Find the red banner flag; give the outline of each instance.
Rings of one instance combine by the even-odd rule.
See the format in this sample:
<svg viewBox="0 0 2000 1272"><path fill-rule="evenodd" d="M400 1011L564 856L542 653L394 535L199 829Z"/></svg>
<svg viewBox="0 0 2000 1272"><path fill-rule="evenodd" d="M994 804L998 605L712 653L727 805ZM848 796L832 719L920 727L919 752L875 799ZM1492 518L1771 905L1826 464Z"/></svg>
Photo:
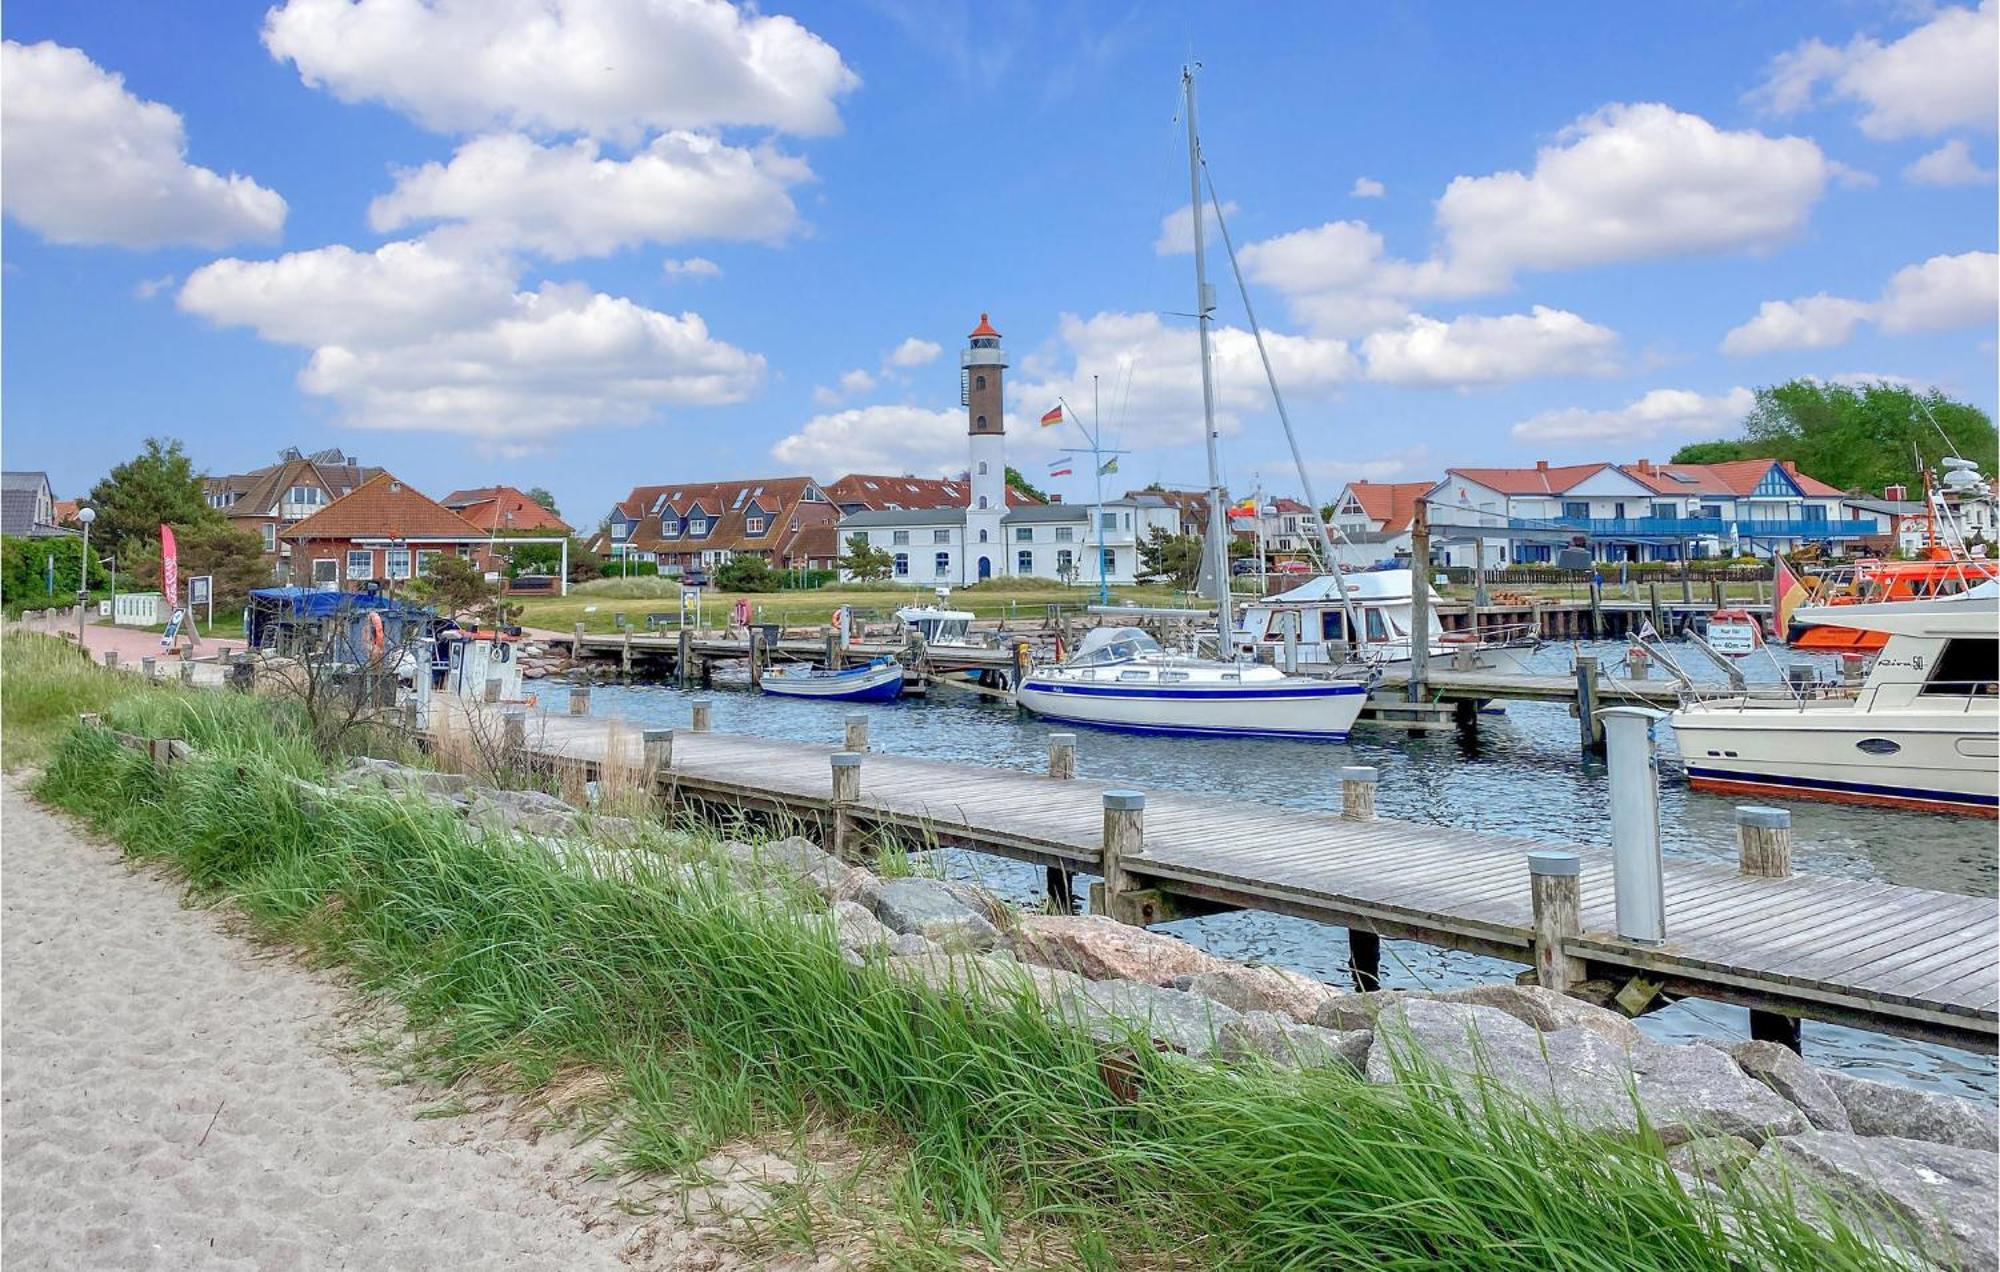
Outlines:
<svg viewBox="0 0 2000 1272"><path fill-rule="evenodd" d="M178 606L178 571L177 544L170 526L161 524L161 540L163 583L163 590L169 611Z"/></svg>

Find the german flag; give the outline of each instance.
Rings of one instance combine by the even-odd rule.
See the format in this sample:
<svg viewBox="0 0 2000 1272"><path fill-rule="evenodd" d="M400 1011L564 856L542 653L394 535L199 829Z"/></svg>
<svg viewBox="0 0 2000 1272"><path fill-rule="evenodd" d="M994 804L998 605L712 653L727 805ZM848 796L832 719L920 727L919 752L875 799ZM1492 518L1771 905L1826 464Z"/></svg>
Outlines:
<svg viewBox="0 0 2000 1272"><path fill-rule="evenodd" d="M1058 425L1063 421L1063 407L1059 404L1043 415L1040 419L1041 426L1046 427Z"/></svg>

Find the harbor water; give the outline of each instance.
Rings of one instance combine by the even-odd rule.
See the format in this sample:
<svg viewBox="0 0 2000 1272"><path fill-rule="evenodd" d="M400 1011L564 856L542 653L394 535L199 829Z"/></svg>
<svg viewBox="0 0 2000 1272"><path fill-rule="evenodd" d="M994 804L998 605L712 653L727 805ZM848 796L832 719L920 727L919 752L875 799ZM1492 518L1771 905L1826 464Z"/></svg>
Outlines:
<svg viewBox="0 0 2000 1272"><path fill-rule="evenodd" d="M1340 766L1363 763L1379 769L1378 810L1382 817L1512 834L1561 844L1610 844L1604 767L1580 761L1577 723L1563 704L1517 703L1481 718L1476 729L1417 734L1363 724L1346 743L1147 737L1050 724L997 700L949 688L888 704L860 706L768 697L727 682L724 668L714 690L697 694L649 683L599 684L593 690L592 712L656 726L686 727L695 696L713 701L715 730L838 746L850 711L867 713L871 749L938 760L1030 770L1046 768L1046 735L1059 729L1078 733L1078 775L1145 789L1196 792L1276 806L1337 809ZM1991 897L2000 879L1993 822L1980 818L1792 801L1796 870ZM1809 1020L1804 1027L1805 1056L1820 1065L1990 1101L2000 1089L1995 1058ZM1224 957L1279 964L1342 986L1348 984L1345 930L1268 913L1245 911L1174 923L1164 927ZM1735 863L1734 807L1743 799L1695 794L1686 787L1670 730L1662 723L1662 840L1666 853ZM1384 986L1442 988L1510 979L1521 966L1408 942L1383 942ZM1687 1000L1640 1018L1641 1028L1659 1041L1737 1041L1749 1036L1746 1010L1714 1002ZM1032 907L1043 898L1042 871L1003 859L954 851L941 854L943 869ZM1538 650L1537 671L1567 673L1576 651L1598 654L1608 675L1623 676L1624 645L1583 643ZM1760 655L1744 664L1751 679L1779 679L1777 665ZM1682 665L1699 680L1718 676L1686 657ZM1605 688L1605 706L1616 702L1615 686Z"/></svg>

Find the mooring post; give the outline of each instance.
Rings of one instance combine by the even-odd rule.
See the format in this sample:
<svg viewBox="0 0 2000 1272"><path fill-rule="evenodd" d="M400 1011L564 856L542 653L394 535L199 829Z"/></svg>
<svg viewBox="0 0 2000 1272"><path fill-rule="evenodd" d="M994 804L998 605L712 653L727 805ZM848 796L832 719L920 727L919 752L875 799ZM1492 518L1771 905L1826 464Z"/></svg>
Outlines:
<svg viewBox="0 0 2000 1272"><path fill-rule="evenodd" d="M1684 604L1691 606L1693 602L1693 580L1685 565L1681 581L1682 585L1682 600Z"/></svg>
<svg viewBox="0 0 2000 1272"><path fill-rule="evenodd" d="M186 687L193 687L195 667L193 661L184 659L180 666L179 672L181 683Z"/></svg>
<svg viewBox="0 0 2000 1272"><path fill-rule="evenodd" d="M693 731L699 733L710 732L712 719L712 701L707 699L697 699L691 705Z"/></svg>
<svg viewBox="0 0 2000 1272"><path fill-rule="evenodd" d="M580 621L574 624L572 647L572 660L580 659L582 651L582 644L585 633L585 624Z"/></svg>
<svg viewBox="0 0 2000 1272"><path fill-rule="evenodd" d="M1381 949L1381 936L1377 933L1366 929L1348 928L1349 957L1348 963L1353 985L1357 992L1369 993L1380 990Z"/></svg>
<svg viewBox="0 0 2000 1272"><path fill-rule="evenodd" d="M1580 859L1577 854L1557 851L1538 851L1528 853L1534 940L1535 967L1538 985L1559 993L1566 993L1587 976L1583 960L1564 953L1564 942L1580 932Z"/></svg>
<svg viewBox="0 0 2000 1272"><path fill-rule="evenodd" d="M102 655L102 663L105 668L116 670L119 664L119 652L114 649L106 649Z"/></svg>
<svg viewBox="0 0 2000 1272"><path fill-rule="evenodd" d="M154 656L147 655L140 658L142 678L149 683L155 679L156 664L157 660Z"/></svg>
<svg viewBox="0 0 2000 1272"><path fill-rule="evenodd" d="M1577 655L1575 668L1576 688L1576 713L1579 721L1581 754L1587 760L1593 755L1601 752L1604 746L1604 733L1597 709L1599 674L1599 659L1594 655Z"/></svg>
<svg viewBox="0 0 2000 1272"><path fill-rule="evenodd" d="M1127 894L1135 890L1132 879L1124 867L1124 859L1143 852L1145 795L1140 791L1113 790L1102 794L1103 819L1101 848L1104 912L1115 921L1143 925L1142 918L1127 901Z"/></svg>
<svg viewBox="0 0 2000 1272"><path fill-rule="evenodd" d="M865 754L869 748L869 717L864 713L850 713L845 718L845 751Z"/></svg>
<svg viewBox="0 0 2000 1272"><path fill-rule="evenodd" d="M749 676L753 688L762 685L765 655L764 634L760 628L753 626L748 629L747 640L749 655Z"/></svg>
<svg viewBox="0 0 2000 1272"><path fill-rule="evenodd" d="M1612 707L1601 712L1608 752L1608 777L1617 933L1623 938L1648 943L1662 942L1666 935L1660 838L1659 780L1655 727L1666 713L1643 707Z"/></svg>
<svg viewBox="0 0 2000 1272"><path fill-rule="evenodd" d="M620 658L621 674L628 677L632 670L632 631L630 627L623 627L621 635Z"/></svg>
<svg viewBox="0 0 2000 1272"><path fill-rule="evenodd" d="M659 798L662 787L666 784L672 763L673 730L664 728L649 728L642 731L642 748L645 788L650 797Z"/></svg>
<svg viewBox="0 0 2000 1272"><path fill-rule="evenodd" d="M569 689L568 702L568 714L572 716L587 716L589 712L590 690L587 685L574 685Z"/></svg>
<svg viewBox="0 0 2000 1272"><path fill-rule="evenodd" d="M1378 770L1371 766L1349 766L1341 768L1342 799L1341 818L1350 821L1373 821L1376 815L1376 798L1379 775Z"/></svg>
<svg viewBox="0 0 2000 1272"><path fill-rule="evenodd" d="M165 738L153 738L148 741L148 748L153 769L158 774L164 777L173 761L172 740Z"/></svg>
<svg viewBox="0 0 2000 1272"><path fill-rule="evenodd" d="M1061 780L1073 780L1076 774L1076 733L1056 732L1048 735L1048 773L1051 778Z"/></svg>
<svg viewBox="0 0 2000 1272"><path fill-rule="evenodd" d="M520 763L524 757L525 747L525 708L511 706L504 709L502 714L503 734L503 744L510 762Z"/></svg>
<svg viewBox="0 0 2000 1272"><path fill-rule="evenodd" d="M1635 681L1647 681L1650 676L1651 653L1642 646L1633 646L1628 651L1627 658L1629 678Z"/></svg>
<svg viewBox="0 0 2000 1272"><path fill-rule="evenodd" d="M1659 635L1664 638L1672 635L1666 624L1660 586L1656 580L1648 584L1648 592L1652 623Z"/></svg>
<svg viewBox="0 0 2000 1272"><path fill-rule="evenodd" d="M1602 581L1594 571L1589 584L1589 614L1590 632L1593 639L1602 639L1604 632L1602 605Z"/></svg>
<svg viewBox="0 0 2000 1272"><path fill-rule="evenodd" d="M1482 534L1473 539L1474 558L1473 629L1478 630L1479 611L1491 603L1487 583L1485 559L1485 540Z"/></svg>
<svg viewBox="0 0 2000 1272"><path fill-rule="evenodd" d="M1735 809L1739 850L1739 874L1782 879L1792 877L1791 859L1793 838L1790 813L1787 809L1759 806L1740 806Z"/></svg>
<svg viewBox="0 0 2000 1272"><path fill-rule="evenodd" d="M853 859L852 849L855 832L848 808L859 800L863 755L856 751L835 752L830 758L832 785L832 843L829 849L836 858L844 861Z"/></svg>
<svg viewBox="0 0 2000 1272"><path fill-rule="evenodd" d="M484 682L482 699L485 704L494 704L499 702L503 682L498 678L489 678Z"/></svg>
<svg viewBox="0 0 2000 1272"><path fill-rule="evenodd" d="M692 685L691 655L692 633L687 627L682 626L677 633L676 664L676 676L679 687L684 691Z"/></svg>

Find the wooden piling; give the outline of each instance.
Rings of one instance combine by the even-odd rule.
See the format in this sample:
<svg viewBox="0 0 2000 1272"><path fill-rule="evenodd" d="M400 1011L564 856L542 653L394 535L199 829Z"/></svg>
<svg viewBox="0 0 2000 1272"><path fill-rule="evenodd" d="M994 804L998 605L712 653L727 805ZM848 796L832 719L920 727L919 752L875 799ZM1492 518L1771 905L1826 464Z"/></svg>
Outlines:
<svg viewBox="0 0 2000 1272"><path fill-rule="evenodd" d="M119 665L119 652L113 648L103 651L102 661L104 668L116 670Z"/></svg>
<svg viewBox="0 0 2000 1272"><path fill-rule="evenodd" d="M1356 992L1369 993L1380 990L1381 936L1375 932L1358 928L1348 928L1349 959L1348 964Z"/></svg>
<svg viewBox="0 0 2000 1272"><path fill-rule="evenodd" d="M748 630L747 641L750 681L753 688L761 686L766 656L763 630L753 626Z"/></svg>
<svg viewBox="0 0 2000 1272"><path fill-rule="evenodd" d="M1117 922L1143 925L1143 918L1131 903L1130 894L1136 891L1132 877L1125 869L1124 860L1143 853L1145 796L1141 791L1115 790L1103 792L1102 856L1104 912Z"/></svg>
<svg viewBox="0 0 2000 1272"><path fill-rule="evenodd" d="M525 708L510 707L503 710L503 745L511 763L519 762L525 752Z"/></svg>
<svg viewBox="0 0 2000 1272"><path fill-rule="evenodd" d="M844 861L853 859L856 854L856 832L848 808L859 800L862 754L854 752L836 752L830 758L831 769L832 829L830 850L836 858Z"/></svg>
<svg viewBox="0 0 2000 1272"><path fill-rule="evenodd" d="M1564 994L1587 977L1583 960L1562 952L1566 941L1580 933L1580 858L1572 852L1538 851L1528 853L1536 977L1538 985Z"/></svg>
<svg viewBox="0 0 2000 1272"><path fill-rule="evenodd" d="M1048 735L1048 773L1051 778L1059 780L1073 780L1076 775L1076 737L1074 733L1056 732Z"/></svg>
<svg viewBox="0 0 2000 1272"><path fill-rule="evenodd" d="M692 633L684 625L677 633L676 672L678 684L682 691L692 687L693 677L691 662Z"/></svg>
<svg viewBox="0 0 2000 1272"><path fill-rule="evenodd" d="M570 688L568 700L568 714L572 716L587 716L589 712L590 690L588 686L582 685L575 685Z"/></svg>
<svg viewBox="0 0 2000 1272"><path fill-rule="evenodd" d="M1341 818L1348 821L1373 821L1376 816L1376 797L1379 774L1376 768L1369 766L1350 766L1341 768L1342 798Z"/></svg>
<svg viewBox="0 0 2000 1272"><path fill-rule="evenodd" d="M712 715L712 701L705 699L698 699L691 704L692 720L692 731L699 733L705 733L711 731Z"/></svg>
<svg viewBox="0 0 2000 1272"><path fill-rule="evenodd" d="M1739 874L1784 879L1792 876L1791 860L1793 836L1789 811L1781 808L1757 806L1738 806L1735 811L1739 852Z"/></svg>
<svg viewBox="0 0 2000 1272"><path fill-rule="evenodd" d="M155 679L157 658L148 654L140 659L142 677L149 683Z"/></svg>
<svg viewBox="0 0 2000 1272"><path fill-rule="evenodd" d="M850 713L845 718L845 750L857 753L866 753L869 749L869 717L864 713Z"/></svg>
<svg viewBox="0 0 2000 1272"><path fill-rule="evenodd" d="M627 627L622 630L622 635L620 651L620 660L621 674L629 677L632 670L632 630Z"/></svg>
<svg viewBox="0 0 2000 1272"><path fill-rule="evenodd" d="M673 730L650 727L642 732L644 778L647 794L655 798L661 798L662 789L667 786L672 760Z"/></svg>
<svg viewBox="0 0 2000 1272"><path fill-rule="evenodd" d="M1602 752L1604 747L1602 727L1597 715L1599 672L1599 659L1593 655L1579 655L1576 660L1576 709L1578 717L1581 753L1586 758Z"/></svg>
<svg viewBox="0 0 2000 1272"><path fill-rule="evenodd" d="M1666 623L1659 582L1655 581L1648 584L1649 607L1654 628L1663 638L1672 635Z"/></svg>
<svg viewBox="0 0 2000 1272"><path fill-rule="evenodd" d="M191 660L183 659L179 672L181 683L186 687L193 687L195 667Z"/></svg>
<svg viewBox="0 0 2000 1272"><path fill-rule="evenodd" d="M1431 558L1427 500L1417 499L1411 525L1411 612L1410 669L1406 692L1408 702L1417 703L1425 701L1429 651ZM1301 611L1287 609L1294 633L1301 619ZM1288 657L1294 652L1288 647Z"/></svg>
<svg viewBox="0 0 2000 1272"><path fill-rule="evenodd" d="M574 624L572 646L572 659L580 659L582 655L582 644L585 633L585 624L580 621Z"/></svg>
<svg viewBox="0 0 2000 1272"><path fill-rule="evenodd" d="M1589 585L1589 619L1590 633L1593 639L1604 639L1604 625L1602 605L1602 584L1594 573Z"/></svg>
<svg viewBox="0 0 2000 1272"><path fill-rule="evenodd" d="M1647 681L1650 677L1651 653L1643 647L1635 646L1628 651L1627 658L1629 678L1634 681Z"/></svg>

